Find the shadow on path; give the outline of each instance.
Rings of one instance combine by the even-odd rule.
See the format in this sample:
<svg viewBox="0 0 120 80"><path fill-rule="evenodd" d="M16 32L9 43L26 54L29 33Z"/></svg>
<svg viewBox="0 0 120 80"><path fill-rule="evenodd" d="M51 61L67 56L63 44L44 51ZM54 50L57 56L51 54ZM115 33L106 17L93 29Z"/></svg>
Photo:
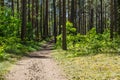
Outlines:
<svg viewBox="0 0 120 80"><path fill-rule="evenodd" d="M48 55L51 53L51 50L54 50L54 45L53 41L51 41L47 43L42 45L40 50L35 52L33 52L27 55L26 57L30 58L34 58L47 59L52 58Z"/></svg>

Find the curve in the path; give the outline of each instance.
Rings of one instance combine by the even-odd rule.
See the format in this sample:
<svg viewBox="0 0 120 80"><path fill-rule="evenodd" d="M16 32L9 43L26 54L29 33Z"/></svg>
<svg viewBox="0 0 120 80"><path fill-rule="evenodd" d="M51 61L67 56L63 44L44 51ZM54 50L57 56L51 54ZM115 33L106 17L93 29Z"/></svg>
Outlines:
<svg viewBox="0 0 120 80"><path fill-rule="evenodd" d="M55 61L51 58L50 54L53 48L53 44L49 43L44 45L43 45L41 50L40 51L31 53L29 56L23 59L13 66L12 70L5 76L6 80L67 80L64 75L60 68Z"/></svg>

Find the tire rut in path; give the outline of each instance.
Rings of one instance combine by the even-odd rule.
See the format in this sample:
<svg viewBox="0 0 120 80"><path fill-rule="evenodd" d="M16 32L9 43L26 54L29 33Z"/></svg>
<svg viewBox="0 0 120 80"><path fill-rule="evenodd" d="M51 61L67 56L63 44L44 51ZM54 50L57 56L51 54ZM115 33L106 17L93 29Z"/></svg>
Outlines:
<svg viewBox="0 0 120 80"><path fill-rule="evenodd" d="M31 53L29 56L24 58L15 64L11 70L5 77L6 80L68 80L65 77L65 76L58 65L57 64L52 58L50 55L50 52L51 54L53 44L49 43L47 44L46 44L42 46L42 50L35 52Z"/></svg>

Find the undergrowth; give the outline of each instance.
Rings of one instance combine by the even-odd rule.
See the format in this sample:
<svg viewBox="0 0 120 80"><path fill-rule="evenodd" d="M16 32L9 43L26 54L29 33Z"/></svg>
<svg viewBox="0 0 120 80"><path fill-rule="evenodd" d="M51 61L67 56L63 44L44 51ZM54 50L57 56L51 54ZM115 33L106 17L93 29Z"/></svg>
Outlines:
<svg viewBox="0 0 120 80"><path fill-rule="evenodd" d="M7 7L8 8L4 7L4 10L0 11L0 61L4 60L8 60L10 56L11 57L14 57L12 56L16 57L19 56L26 55L27 52L39 50L40 48L41 43L33 40L33 39L29 38L31 39L30 41L28 36L27 38L26 36L25 42L22 42L20 38L20 33L21 35L20 29L21 25L21 21L18 17L19 14L15 14L13 17L12 14L11 9ZM28 23L27 26L27 27L31 27ZM29 33L25 34L28 35L28 34ZM32 35L32 34L33 33L29 34Z"/></svg>
<svg viewBox="0 0 120 80"><path fill-rule="evenodd" d="M112 53L119 54L120 50L120 40L119 36L116 36L112 41L110 38L110 30L108 29L105 30L103 34L96 33L96 29L94 28L93 28L89 31L88 31L86 35L83 35L79 33L77 35L76 30L73 26L72 23L68 22L66 23L67 29L67 46L68 50L67 51L69 54L69 56L73 56L88 55L94 54L105 53ZM61 47L62 39L62 35L58 35L60 36L57 36L57 42L56 47L59 48Z"/></svg>
<svg viewBox="0 0 120 80"><path fill-rule="evenodd" d="M46 43L44 41L40 42L29 41L23 42L25 43L21 42L22 41L18 38L12 37L8 38L4 38L4 40L2 36L2 40L0 36L0 42L1 40L0 44L1 42L0 49L0 80L3 80L3 78L2 78L8 70L7 67L8 69L10 65L15 62L19 59L20 59L24 56L27 56L29 52L37 51L40 50L40 46L44 43Z"/></svg>
<svg viewBox="0 0 120 80"><path fill-rule="evenodd" d="M1 42L0 51L0 60L8 60L10 56L11 57L19 56L23 56L27 55L28 52L32 52L35 51L40 50L40 45L41 47L42 42L27 41L23 43L24 42L20 42L22 41L18 38L12 37L5 39L2 38Z"/></svg>
<svg viewBox="0 0 120 80"><path fill-rule="evenodd" d="M7 10L5 7L3 11L0 11L0 80L3 80L2 75L4 75L4 74L9 66L10 64L11 63L17 60L18 58L19 60L22 56L26 56L28 53L29 52L40 50L40 47L43 42L44 44L44 41L42 41L38 42L30 38L32 40L29 40L29 38L26 38L24 42L22 41L21 41L20 37L20 33L21 21L18 17L18 14L15 14L13 17L12 14L11 9L7 8ZM27 27L30 27L28 24ZM27 34L28 36L28 33Z"/></svg>

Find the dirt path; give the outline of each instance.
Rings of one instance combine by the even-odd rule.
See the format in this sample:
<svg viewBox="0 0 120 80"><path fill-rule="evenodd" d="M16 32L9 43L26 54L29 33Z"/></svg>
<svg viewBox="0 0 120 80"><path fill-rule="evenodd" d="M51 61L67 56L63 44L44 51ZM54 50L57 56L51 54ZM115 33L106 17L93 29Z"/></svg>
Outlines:
<svg viewBox="0 0 120 80"><path fill-rule="evenodd" d="M32 53L28 56L30 57L27 57L18 62L17 64L13 66L12 70L10 71L8 75L5 76L5 79L8 80L67 80L63 74L63 73L60 69L60 68L54 60L52 59L50 54L52 50L51 51L52 47L52 44L49 43L47 44L42 47L43 49L37 52Z"/></svg>

